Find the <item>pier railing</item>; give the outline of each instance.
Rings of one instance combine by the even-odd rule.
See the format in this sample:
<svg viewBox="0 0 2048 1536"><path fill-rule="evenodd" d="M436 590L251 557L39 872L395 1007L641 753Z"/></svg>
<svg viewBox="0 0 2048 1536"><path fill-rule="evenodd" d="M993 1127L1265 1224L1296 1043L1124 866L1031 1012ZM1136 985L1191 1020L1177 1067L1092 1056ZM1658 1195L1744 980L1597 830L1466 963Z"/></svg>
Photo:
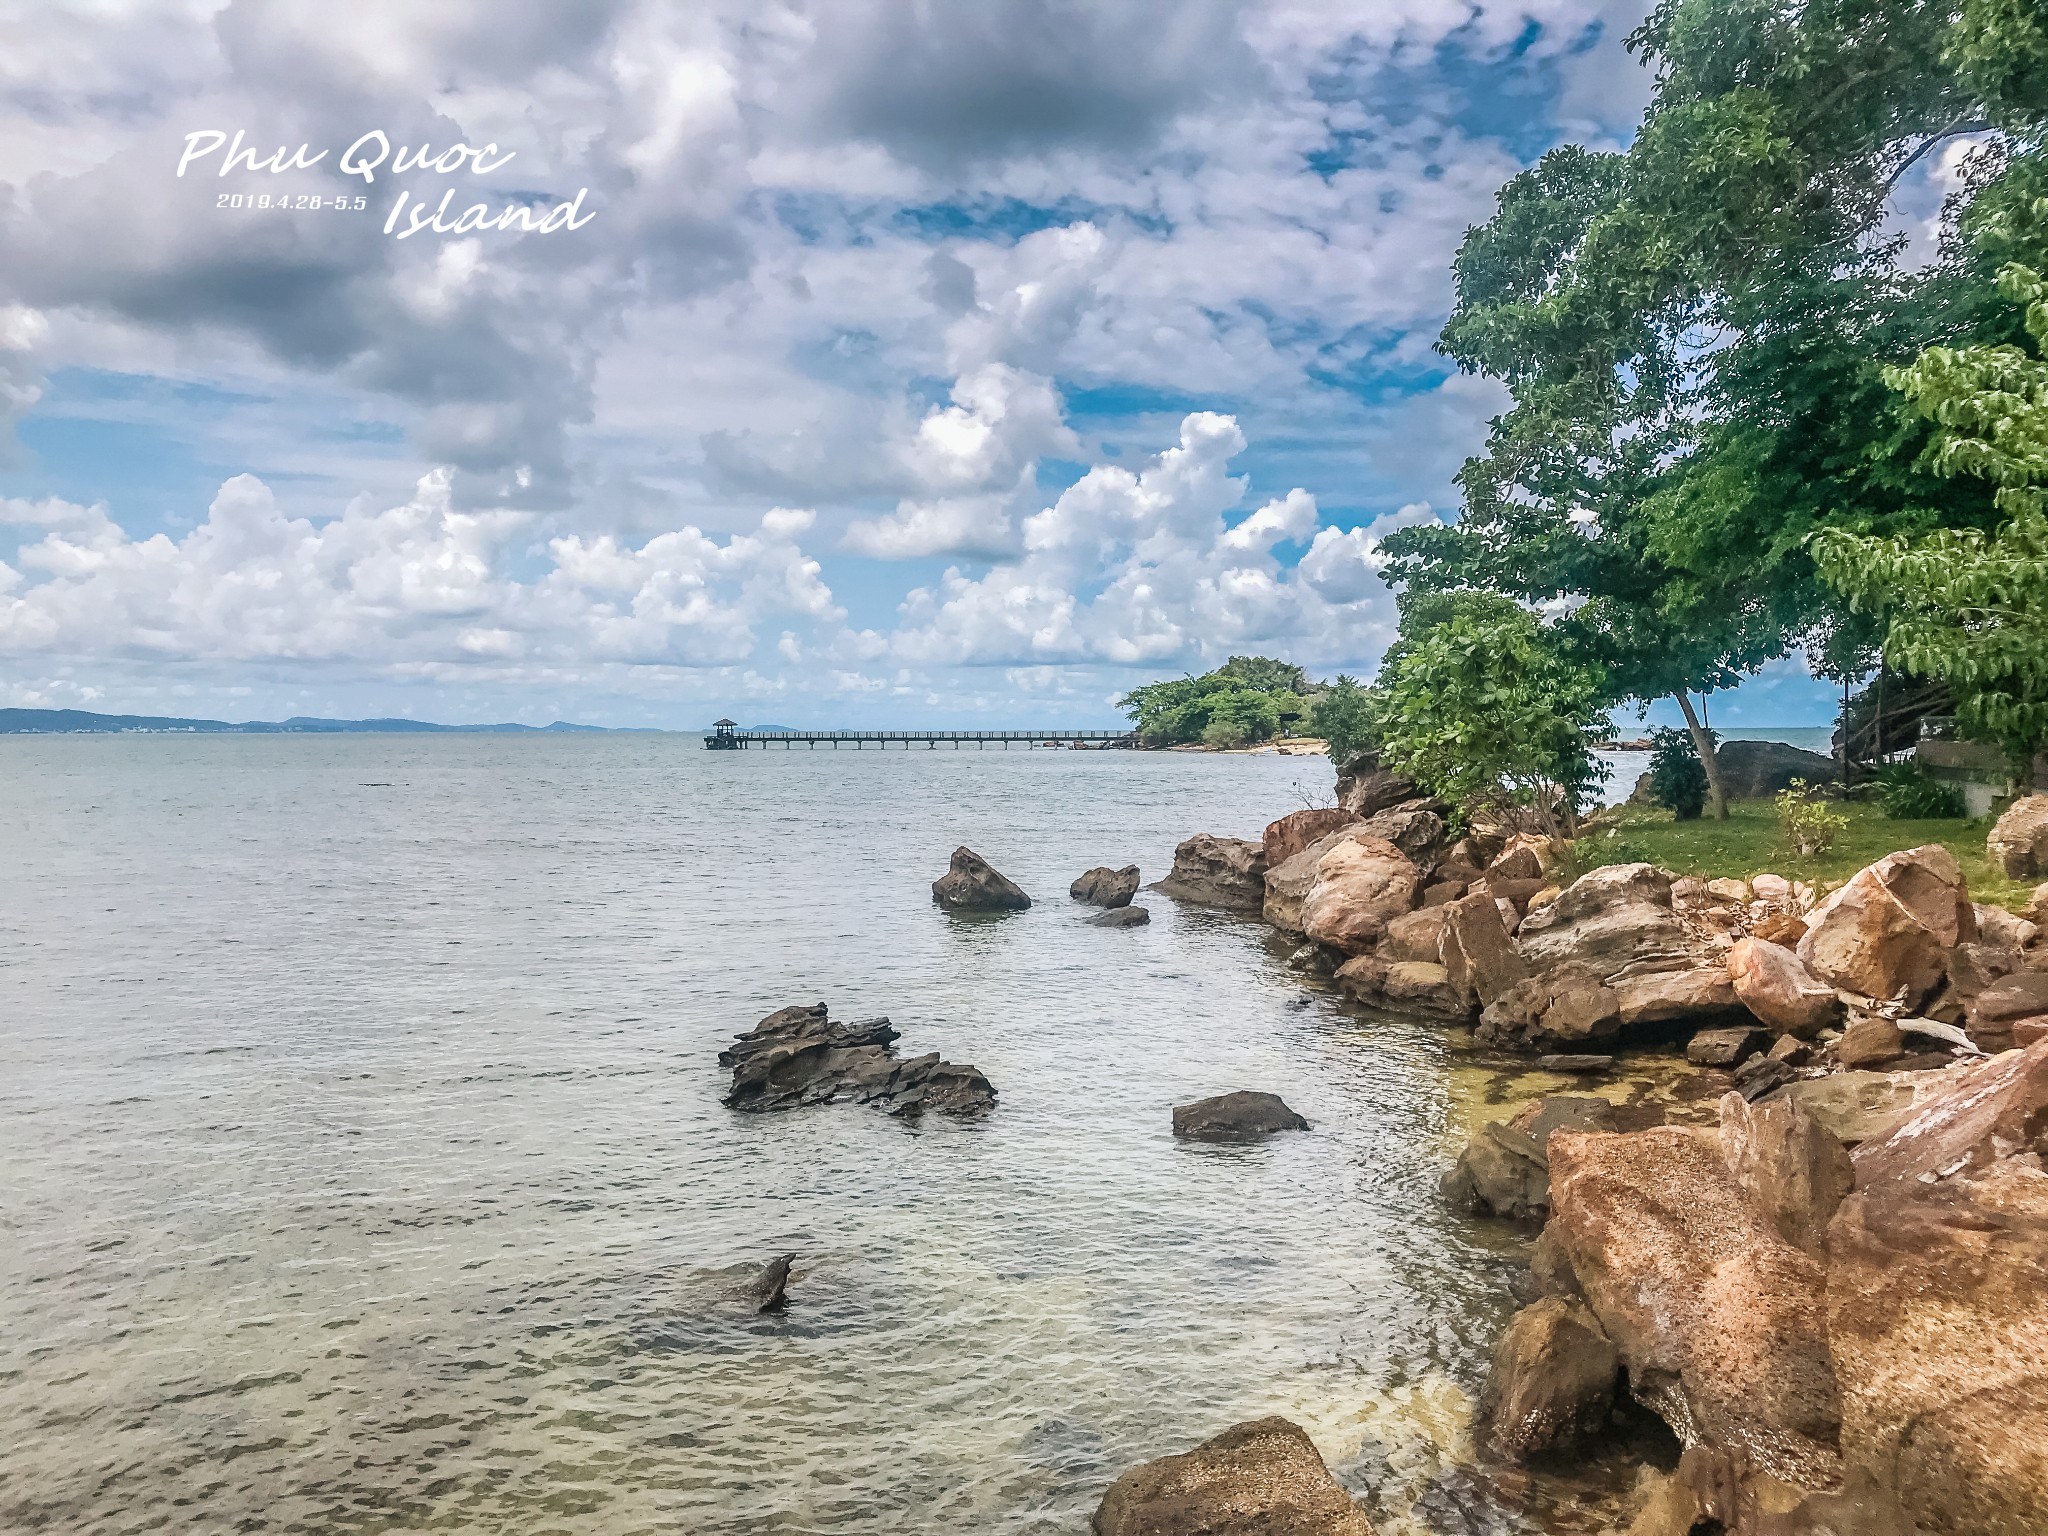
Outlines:
<svg viewBox="0 0 2048 1536"><path fill-rule="evenodd" d="M735 728L714 730L703 737L707 749L734 750L757 746L792 748L797 745L865 748L871 744L885 750L895 745L908 749L921 745L931 750L943 743L957 749L970 744L982 749L995 744L1006 749L1017 743L1029 748L1100 749L1136 746L1136 739L1132 731L1060 729L984 731L929 730L860 731L856 730L743 730Z"/></svg>

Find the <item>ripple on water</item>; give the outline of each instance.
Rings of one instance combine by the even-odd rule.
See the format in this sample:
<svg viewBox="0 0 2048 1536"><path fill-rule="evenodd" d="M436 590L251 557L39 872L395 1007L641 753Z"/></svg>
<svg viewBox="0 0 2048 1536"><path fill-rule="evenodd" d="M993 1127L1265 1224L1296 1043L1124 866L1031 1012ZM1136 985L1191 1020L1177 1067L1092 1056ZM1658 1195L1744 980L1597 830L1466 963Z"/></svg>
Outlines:
<svg viewBox="0 0 2048 1536"><path fill-rule="evenodd" d="M1324 760L1059 753L706 754L689 738L545 739L0 737L0 765L23 803L0 827L9 957L0 971L6 1337L0 1340L0 1524L55 1531L506 1532L1075 1532L1118 1471L1265 1411L1299 1419L1389 1531L1587 1529L1612 1477L1565 1501L1473 1467L1467 1425L1485 1350L1504 1315L1513 1240L1445 1215L1433 1195L1445 1148L1494 1091L1439 1032L1309 1002L1257 926L1148 897L1149 928L1092 929L1062 895L1081 868L1137 861L1155 879L1190 830L1243 834L1329 784ZM888 1013L911 1052L935 1049L987 1071L1001 1102L983 1123L911 1126L850 1106L752 1119L722 1109L715 1051L773 1007L822 997L843 1017ZM1184 1147L1166 1132L1172 1103L1242 1085L1280 1091L1316 1128L1257 1147ZM963 923L931 907L927 884L964 841L1044 899L1028 913ZM774 1252L800 1255L787 1313L755 1317L730 1292Z"/></svg>

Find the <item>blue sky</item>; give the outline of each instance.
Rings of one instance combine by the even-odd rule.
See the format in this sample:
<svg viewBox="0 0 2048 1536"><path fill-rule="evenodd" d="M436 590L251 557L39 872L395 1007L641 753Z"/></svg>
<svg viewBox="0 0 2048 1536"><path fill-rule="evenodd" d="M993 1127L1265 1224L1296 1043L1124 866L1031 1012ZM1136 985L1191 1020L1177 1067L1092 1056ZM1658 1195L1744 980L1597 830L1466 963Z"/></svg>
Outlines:
<svg viewBox="0 0 2048 1536"><path fill-rule="evenodd" d="M1249 651L1289 656L1322 673L1370 671L1393 631L1376 545L1390 528L1455 514L1454 473L1504 399L1495 383L1452 374L1431 348L1449 302L1448 259L1502 181L1558 141L1625 142L1648 86L1620 44L1642 7L1596 1L1326 3L832 0L827 4L357 5L344 28L311 0L39 7L0 66L0 404L12 434L0 474L0 703L242 717L299 713L693 726L718 715L822 724L1110 724L1121 689ZM451 210L580 201L577 230L384 233L391 202L452 193ZM1822 721L1832 702L1793 662L1713 702L1725 725ZM504 167L345 176L341 151L374 129L396 146L499 145ZM311 170L217 172L221 152L176 175L189 133L210 129L325 158Z"/></svg>

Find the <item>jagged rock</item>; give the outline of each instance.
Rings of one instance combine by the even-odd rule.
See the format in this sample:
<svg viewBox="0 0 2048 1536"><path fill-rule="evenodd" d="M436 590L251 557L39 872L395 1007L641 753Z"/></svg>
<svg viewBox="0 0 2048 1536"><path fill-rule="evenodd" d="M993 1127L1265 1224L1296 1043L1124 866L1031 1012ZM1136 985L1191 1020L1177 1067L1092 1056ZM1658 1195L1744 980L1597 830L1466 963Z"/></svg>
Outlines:
<svg viewBox="0 0 2048 1536"><path fill-rule="evenodd" d="M1138 866L1132 865L1117 869L1098 867L1091 869L1075 880L1070 887L1070 897L1077 901L1113 909L1128 907L1139 887L1140 873Z"/></svg>
<svg viewBox="0 0 2048 1536"><path fill-rule="evenodd" d="M1495 1452L1514 1463L1595 1434L1605 1425L1620 1374L1620 1356L1590 1310L1578 1299L1547 1296L1515 1313L1494 1352L1488 1381L1480 1399L1479 1415Z"/></svg>
<svg viewBox="0 0 2048 1536"><path fill-rule="evenodd" d="M1420 791L1413 781L1381 767L1376 753L1368 749L1356 753L1339 767L1335 788L1337 804L1361 819L1417 797Z"/></svg>
<svg viewBox="0 0 2048 1536"><path fill-rule="evenodd" d="M1151 920L1149 910L1140 906L1128 905L1110 909L1087 919L1088 925L1109 928L1128 928L1147 925Z"/></svg>
<svg viewBox="0 0 2048 1536"><path fill-rule="evenodd" d="M1260 1136L1286 1130L1309 1130L1309 1122L1287 1107L1276 1094L1238 1090L1173 1108L1172 1125L1174 1135L1191 1139L1234 1139Z"/></svg>
<svg viewBox="0 0 2048 1536"><path fill-rule="evenodd" d="M2039 879L2048 875L2048 794L2031 794L2017 799L2001 814L1987 838L1987 854L2010 880Z"/></svg>
<svg viewBox="0 0 2048 1536"><path fill-rule="evenodd" d="M934 901L949 909L965 911L1026 910L1031 904L1030 898L1016 885L998 872L980 856L962 845L953 852L947 873L934 882L932 888Z"/></svg>
<svg viewBox="0 0 2048 1536"><path fill-rule="evenodd" d="M885 1017L841 1025L829 1022L825 1003L781 1009L767 1017L718 1056L719 1065L733 1070L733 1085L723 1101L731 1109L754 1112L780 1110L844 1099L872 1104L898 1116L915 1117L927 1110L961 1116L980 1113L993 1106L996 1091L976 1068L942 1061L936 1053L899 1060L892 1045L900 1034Z"/></svg>
<svg viewBox="0 0 2048 1536"><path fill-rule="evenodd" d="M1331 1475L1308 1435L1289 1420L1275 1416L1240 1424L1186 1452L1149 1461L1124 1473L1108 1490L1092 1519L1093 1536L1373 1536L1372 1524Z"/></svg>
<svg viewBox="0 0 2048 1536"><path fill-rule="evenodd" d="M1175 899L1197 904L1247 911L1258 911L1264 906L1266 865L1262 843L1216 837L1204 832L1177 844L1173 869L1154 888Z"/></svg>
<svg viewBox="0 0 2048 1536"><path fill-rule="evenodd" d="M1447 825L1438 811L1438 802L1422 799L1395 806L1365 819L1359 829L1362 834L1382 839L1419 864L1431 864L1440 851Z"/></svg>
<svg viewBox="0 0 2048 1536"><path fill-rule="evenodd" d="M1783 1060L1766 1054L1753 1055L1733 1072L1734 1091L1746 1101L1756 1101L1797 1079L1798 1073Z"/></svg>
<svg viewBox="0 0 2048 1536"><path fill-rule="evenodd" d="M1812 1058L1813 1048L1810 1043L1798 1036L1787 1034L1779 1037L1773 1044L1768 1054L1772 1058L1793 1067L1805 1066Z"/></svg>
<svg viewBox="0 0 2048 1536"><path fill-rule="evenodd" d="M1720 1104L1720 1149L1732 1178L1772 1227L1787 1242L1816 1257L1824 1258L1826 1226L1855 1180L1850 1155L1844 1144L1794 1100L1780 1098L1753 1105L1739 1092L1725 1095Z"/></svg>
<svg viewBox="0 0 2048 1536"><path fill-rule="evenodd" d="M1454 993L1473 998L1479 1007L1490 1003L1529 975L1529 967L1515 947L1492 896L1484 893L1460 898L1443 909L1446 914L1439 948L1448 986Z"/></svg>
<svg viewBox="0 0 2048 1536"><path fill-rule="evenodd" d="M1360 1003L1392 1012L1415 1015L1447 1022L1464 1022L1470 1018L1471 1006L1467 994L1451 986L1446 967L1432 962L1389 960L1382 949L1351 958L1335 972L1335 983L1344 993Z"/></svg>
<svg viewBox="0 0 2048 1536"><path fill-rule="evenodd" d="M1541 879L1515 879L1488 873L1469 895L1482 890L1500 900L1508 902L1515 912L1514 926L1518 927L1521 915L1527 911L1537 893L1548 887L1548 882Z"/></svg>
<svg viewBox="0 0 2048 1536"><path fill-rule="evenodd" d="M1909 1007L1918 1005L1942 977L1947 953L1958 943L1975 939L1975 915L1960 870L1946 848L1932 844L1888 855L1862 870L1815 909L1796 951L1801 961L1822 983L1881 1000L1902 997Z"/></svg>
<svg viewBox="0 0 2048 1536"><path fill-rule="evenodd" d="M786 1289L795 1255L781 1255L769 1262L742 1288L741 1297L757 1314L781 1310L786 1306Z"/></svg>
<svg viewBox="0 0 2048 1536"><path fill-rule="evenodd" d="M1685 1446L1706 1445L1740 1457L1758 1472L1808 1489L1833 1486L1841 1471L1835 1443L1841 1404L1828 1348L1821 1267L1811 1256L1785 1242L1742 1194L1712 1138L1675 1126L1622 1134L1560 1132L1549 1143L1553 1213L1550 1219L1589 1307L1620 1352L1635 1396L1665 1419Z"/></svg>
<svg viewBox="0 0 2048 1536"><path fill-rule="evenodd" d="M2048 1042L1943 1073L1908 1118L1856 1150L1855 1186L1829 1227L1828 1326L1842 1397L1841 1447L1852 1474L1896 1506L1914 1530L1992 1536L2030 1536L2048 1529L2048 1444L2037 1429L2048 1417L2048 1180L2040 1167L2048 1146Z"/></svg>
<svg viewBox="0 0 2048 1536"><path fill-rule="evenodd" d="M1895 1021L1876 1015L1861 1015L1851 1021L1836 1045L1836 1061L1846 1069L1862 1069L1892 1061L1906 1053L1903 1035Z"/></svg>
<svg viewBox="0 0 2048 1536"><path fill-rule="evenodd" d="M1620 1001L1595 969L1582 965L1564 963L1510 987L1482 1011L1476 1037L1479 1043L1509 1049L1568 1052L1581 1045L1613 1039L1621 1030Z"/></svg>
<svg viewBox="0 0 2048 1536"><path fill-rule="evenodd" d="M1608 978L1628 967L1639 973L1659 969L1690 969L1697 959L1697 946L1670 906L1670 875L1647 863L1605 866L1582 877L1545 906L1531 909L1516 933L1521 951L1528 964L1539 970L1567 963L1587 964Z"/></svg>
<svg viewBox="0 0 2048 1536"><path fill-rule="evenodd" d="M1973 907L1980 942L2004 950L2023 952L2037 940L2041 932L2037 923L1999 906L1977 903Z"/></svg>
<svg viewBox="0 0 2048 1536"><path fill-rule="evenodd" d="M1526 841L1517 840L1504 849L1496 859L1485 867L1484 873L1490 882L1497 880L1537 881L1539 889L1547 874L1534 845Z"/></svg>
<svg viewBox="0 0 2048 1536"><path fill-rule="evenodd" d="M1290 813L1269 824L1263 832L1262 849L1269 872L1314 842L1359 820L1351 811L1338 807L1310 808Z"/></svg>
<svg viewBox="0 0 2048 1536"><path fill-rule="evenodd" d="M1686 1050L1686 1059L1696 1065L1725 1068L1733 1068L1756 1052L1765 1048L1769 1038L1767 1031L1753 1026L1701 1030L1694 1035Z"/></svg>
<svg viewBox="0 0 2048 1536"><path fill-rule="evenodd" d="M1313 884L1301 906L1302 931L1311 939L1349 954L1357 954L1377 943L1391 919L1415 908L1423 880L1417 866L1389 842L1363 835L1352 835L1330 848L1319 859Z"/></svg>
<svg viewBox="0 0 2048 1536"><path fill-rule="evenodd" d="M2011 1048L2015 1044L2014 1029L2021 1021L2048 1015L2048 972L2028 971L2007 977L1978 993L1968 1005L1968 1033L1979 1048L1992 1053Z"/></svg>
<svg viewBox="0 0 2048 1536"><path fill-rule="evenodd" d="M1747 936L1733 944L1725 961L1735 996L1754 1016L1777 1030L1810 1039L1840 1016L1840 1005L1833 988L1812 975L1791 949Z"/></svg>
<svg viewBox="0 0 2048 1536"><path fill-rule="evenodd" d="M1550 1210L1548 1142L1554 1132L1638 1128L1655 1120L1654 1111L1623 1111L1602 1098L1580 1095L1555 1095L1530 1102L1509 1118L1488 1122L1479 1129L1441 1183L1442 1194L1455 1210L1514 1219L1540 1218Z"/></svg>
<svg viewBox="0 0 2048 1536"><path fill-rule="evenodd" d="M1768 798L1790 787L1795 778L1815 787L1834 780L1839 768L1832 758L1775 741L1723 741L1716 749L1717 765L1725 794L1732 800Z"/></svg>
<svg viewBox="0 0 2048 1536"><path fill-rule="evenodd" d="M1440 906L1423 908L1391 919L1375 952L1388 961L1415 961L1441 964L1443 959L1443 943L1447 920L1446 908Z"/></svg>
<svg viewBox="0 0 2048 1536"><path fill-rule="evenodd" d="M1771 912L1756 920L1751 926L1749 937L1757 941L1794 950L1806 933L1805 917L1789 912Z"/></svg>
<svg viewBox="0 0 2048 1536"><path fill-rule="evenodd" d="M2042 883L2032 893L2028 910L2028 918L2040 933L2048 933L2048 883Z"/></svg>

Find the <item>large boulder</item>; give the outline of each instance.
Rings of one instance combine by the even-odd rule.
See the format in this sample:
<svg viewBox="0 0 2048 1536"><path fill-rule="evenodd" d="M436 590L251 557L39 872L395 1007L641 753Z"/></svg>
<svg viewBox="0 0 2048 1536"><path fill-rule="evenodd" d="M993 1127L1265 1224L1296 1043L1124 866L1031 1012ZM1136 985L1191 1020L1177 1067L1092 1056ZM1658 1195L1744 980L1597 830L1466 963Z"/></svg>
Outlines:
<svg viewBox="0 0 2048 1536"><path fill-rule="evenodd" d="M1788 1084L1781 1096L1796 1104L1850 1148L1880 1135L1909 1114L1915 1104L1944 1073L1937 1071L1860 1071L1850 1070Z"/></svg>
<svg viewBox="0 0 2048 1536"><path fill-rule="evenodd" d="M1841 1447L1853 1478L1874 1489L1919 1531L1986 1536L2036 1536L2048 1523L2048 1373L2048 1172L2048 1041L1944 1074L1908 1117L1855 1151L1855 1186L1829 1227L1828 1322L1842 1402Z"/></svg>
<svg viewBox="0 0 2048 1536"><path fill-rule="evenodd" d="M1553 967L1510 987L1482 1010L1476 1036L1480 1044L1521 1051L1574 1053L1589 1043L1611 1041L1622 1031L1619 999L1598 970L1582 964L1567 963Z"/></svg>
<svg viewBox="0 0 2048 1536"><path fill-rule="evenodd" d="M2048 1016L2048 972L2028 971L2009 976L1984 989L1969 1001L1967 1016L1969 1037L1986 1052L1997 1052L2009 1049L2015 1044L2015 1026L2023 1021Z"/></svg>
<svg viewBox="0 0 2048 1536"><path fill-rule="evenodd" d="M1828 1348L1821 1265L1781 1237L1742 1193L1712 1137L1674 1126L1627 1134L1558 1132L1549 1143L1553 1228L1587 1303L1624 1360L1633 1394L1667 1421L1684 1445L1709 1445L1776 1479L1804 1488L1832 1487L1841 1472L1835 1441L1841 1408Z"/></svg>
<svg viewBox="0 0 2048 1536"><path fill-rule="evenodd" d="M1812 786L1834 780L1838 774L1838 766L1832 758L1779 742L1739 740L1720 743L1715 752L1724 794L1731 799L1764 799L1788 788L1796 778Z"/></svg>
<svg viewBox="0 0 2048 1536"><path fill-rule="evenodd" d="M1322 835L1278 864L1267 867L1263 876L1264 892L1262 915L1267 922L1289 933L1300 934L1302 930L1301 908L1315 882L1318 867L1324 854L1341 842L1348 841L1364 830L1363 823L1353 822Z"/></svg>
<svg viewBox="0 0 2048 1536"><path fill-rule="evenodd" d="M1467 991L1452 986L1447 969L1442 964L1426 961L1390 960L1383 951L1371 951L1346 961L1336 972L1333 980L1341 991L1359 1003L1385 1011L1451 1023L1468 1023L1473 1009Z"/></svg>
<svg viewBox="0 0 2048 1536"><path fill-rule="evenodd" d="M1186 1452L1149 1461L1124 1473L1108 1490L1092 1519L1093 1536L1373 1536L1372 1524L1331 1475L1308 1435L1290 1420L1275 1416L1240 1424Z"/></svg>
<svg viewBox="0 0 2048 1536"><path fill-rule="evenodd" d="M951 910L970 911L998 911L1027 909L1032 901L1019 887L998 872L981 856L963 846L953 851L947 872L932 884L933 898L936 903Z"/></svg>
<svg viewBox="0 0 2048 1536"><path fill-rule="evenodd" d="M1855 1180L1853 1166L1846 1146L1795 1100L1781 1097L1751 1105L1740 1093L1730 1092L1720 1102L1720 1150L1732 1177L1757 1209L1787 1243L1824 1260L1826 1227Z"/></svg>
<svg viewBox="0 0 2048 1536"><path fill-rule="evenodd" d="M2022 880L2048 878L2048 794L2032 794L2017 799L2001 814L1987 838L1987 854L2009 879Z"/></svg>
<svg viewBox="0 0 2048 1536"><path fill-rule="evenodd" d="M1590 966L1609 978L1628 966L1637 971L1692 968L1699 948L1671 907L1671 876L1646 862L1602 867L1585 874L1553 900L1529 913L1516 932L1523 957L1537 969L1573 962Z"/></svg>
<svg viewBox="0 0 2048 1536"><path fill-rule="evenodd" d="M1129 905L1139 887L1140 873L1138 866L1132 865L1117 869L1097 867L1087 871L1070 885L1070 897L1074 900L1107 908L1121 908Z"/></svg>
<svg viewBox="0 0 2048 1536"><path fill-rule="evenodd" d="M1417 799L1378 813L1360 823L1359 832L1389 842L1419 865L1432 865L1442 851L1447 825L1440 811L1440 803L1429 799Z"/></svg>
<svg viewBox="0 0 2048 1536"><path fill-rule="evenodd" d="M936 1052L906 1060L897 1057L893 1044L900 1034L885 1017L841 1025L830 1022L826 1004L787 1007L769 1015L717 1057L720 1065L732 1069L733 1083L723 1102L732 1109L754 1112L782 1110L843 1099L870 1104L899 1116L915 1118L927 1110L961 1116L981 1113L994 1105L995 1090L977 1068L942 1061Z"/></svg>
<svg viewBox="0 0 2048 1536"><path fill-rule="evenodd" d="M1269 824L1263 832L1262 849L1269 870L1277 867L1315 841L1360 819L1342 806L1322 808L1310 808L1290 813Z"/></svg>
<svg viewBox="0 0 2048 1536"><path fill-rule="evenodd" d="M1495 1453L1515 1462L1593 1436L1605 1427L1620 1373L1620 1355L1592 1312L1578 1299L1547 1295L1515 1314L1493 1354L1489 1378L1480 1398L1479 1415Z"/></svg>
<svg viewBox="0 0 2048 1536"><path fill-rule="evenodd" d="M1416 907L1422 884L1421 870L1392 843L1362 835L1345 838L1321 855L1312 885L1300 908L1301 929L1309 938L1349 954L1357 954L1374 946L1390 920Z"/></svg>
<svg viewBox="0 0 2048 1536"><path fill-rule="evenodd" d="M1740 938L1727 953L1726 967L1735 997L1759 1020L1779 1031L1810 1039L1840 1017L1840 1005L1833 988L1815 977L1789 948L1753 937Z"/></svg>
<svg viewBox="0 0 2048 1536"><path fill-rule="evenodd" d="M1487 1122L1473 1137L1440 1184L1446 1201L1458 1211L1517 1219L1542 1219L1550 1210L1548 1143L1554 1132L1637 1128L1654 1122L1654 1115L1622 1111L1605 1099L1583 1095L1557 1095L1530 1102L1509 1118Z"/></svg>
<svg viewBox="0 0 2048 1536"><path fill-rule="evenodd" d="M1172 1134L1183 1138L1225 1140L1250 1138L1287 1130L1309 1130L1309 1122L1286 1106L1276 1094L1238 1090L1173 1108L1172 1115Z"/></svg>
<svg viewBox="0 0 2048 1536"><path fill-rule="evenodd" d="M1945 847L1933 844L1889 855L1858 872L1810 913L1806 935L1798 942L1797 957L1822 983L1877 999L1901 998L1909 1006L1917 1006L1943 977L1948 952L1959 943L1976 938L1975 913L1959 868Z"/></svg>
<svg viewBox="0 0 2048 1536"><path fill-rule="evenodd" d="M1708 955L1698 963L1681 968L1666 968L1661 958L1640 971L1630 966L1607 980L1616 997L1621 1027L1626 1032L1644 1026L1686 1021L1696 1024L1749 1017L1740 1005L1724 961Z"/></svg>
<svg viewBox="0 0 2048 1536"><path fill-rule="evenodd" d="M1442 909L1445 913L1438 954L1447 974L1447 983L1454 992L1473 998L1474 1006L1483 1007L1529 976L1529 967L1512 942L1493 895L1484 892L1454 900Z"/></svg>
<svg viewBox="0 0 2048 1536"><path fill-rule="evenodd" d="M1223 838L1204 833L1186 839L1176 847L1172 871L1154 887L1166 895L1189 903L1257 913L1264 906L1266 865L1262 843Z"/></svg>
<svg viewBox="0 0 2048 1536"><path fill-rule="evenodd" d="M1442 964L1444 960L1444 942L1449 910L1446 906L1421 908L1391 919L1375 953L1389 962L1404 961Z"/></svg>

